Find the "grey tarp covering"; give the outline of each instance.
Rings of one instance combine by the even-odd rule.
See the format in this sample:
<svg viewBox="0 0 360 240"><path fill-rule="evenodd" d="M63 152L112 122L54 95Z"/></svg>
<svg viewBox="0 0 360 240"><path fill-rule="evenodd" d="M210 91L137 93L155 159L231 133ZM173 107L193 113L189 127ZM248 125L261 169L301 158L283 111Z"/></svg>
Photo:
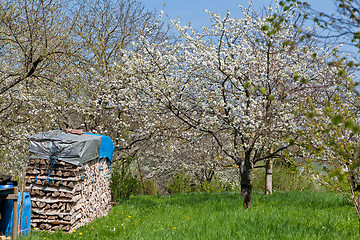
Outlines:
<svg viewBox="0 0 360 240"><path fill-rule="evenodd" d="M84 135L79 135L61 132L62 131L51 131L47 132L41 132L37 134L33 135L28 138L30 141L30 148L29 146L30 153L32 153L34 158L39 158L48 159L52 156L56 157L56 159L73 164L78 165L97 158L99 157L99 151L101 143L101 136L82 134Z"/></svg>

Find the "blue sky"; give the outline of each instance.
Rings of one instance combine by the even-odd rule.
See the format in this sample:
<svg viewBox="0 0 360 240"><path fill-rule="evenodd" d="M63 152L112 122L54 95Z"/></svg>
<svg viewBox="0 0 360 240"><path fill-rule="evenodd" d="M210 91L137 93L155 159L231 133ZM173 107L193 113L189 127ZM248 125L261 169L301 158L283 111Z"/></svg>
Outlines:
<svg viewBox="0 0 360 240"><path fill-rule="evenodd" d="M145 7L151 10L155 9L160 10L162 9L167 15L164 20L179 18L182 25L187 25L190 21L193 28L200 30L202 26L209 26L210 23L208 14L204 12L204 8L212 12L219 13L224 17L228 9L230 12L230 17L241 17L240 11L237 5L249 6L248 5L249 0L139 0L144 3ZM307 0L314 10L330 14L336 12L336 7L335 0ZM255 9L260 11L265 5L266 8L269 4L274 2L274 0L253 0L253 5ZM353 47L344 45L343 50L347 53L351 53L352 57L358 59L357 49ZM360 79L360 76L356 77Z"/></svg>
<svg viewBox="0 0 360 240"><path fill-rule="evenodd" d="M175 19L179 18L182 25L187 25L190 21L192 26L198 29L202 26L209 24L208 14L204 13L204 9L225 15L228 9L232 17L240 17L240 11L237 5L243 5L247 7L249 0L141 0L147 8L151 10L155 9L159 10L163 9L170 19ZM335 8L334 0L308 0L307 2L316 10L328 13L334 12ZM253 4L254 8L261 10L262 6L266 6L275 1L267 0L253 0Z"/></svg>
<svg viewBox="0 0 360 240"><path fill-rule="evenodd" d="M219 13L224 17L228 9L230 12L230 17L241 17L240 9L236 6L239 5L248 6L249 0L139 0L144 3L145 7L151 10L155 9L159 10L163 9L167 16L164 17L164 20L175 19L179 18L182 25L186 25L191 21L191 26L200 31L201 26L209 26L210 23L208 14L204 12L204 8L212 12ZM307 0L314 10L330 14L336 12L336 7L335 0ZM268 5L275 0L253 0L253 7L257 10L261 11L261 9L268 6ZM347 45L342 48L346 53L351 53L353 57L358 58L357 49Z"/></svg>

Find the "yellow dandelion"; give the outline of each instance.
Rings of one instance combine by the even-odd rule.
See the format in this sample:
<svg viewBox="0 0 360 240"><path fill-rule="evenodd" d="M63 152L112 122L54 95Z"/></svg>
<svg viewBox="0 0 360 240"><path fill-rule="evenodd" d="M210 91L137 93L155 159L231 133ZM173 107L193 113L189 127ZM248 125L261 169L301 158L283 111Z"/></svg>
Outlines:
<svg viewBox="0 0 360 240"><path fill-rule="evenodd" d="M128 218L123 219L126 221L127 219Z"/></svg>
<svg viewBox="0 0 360 240"><path fill-rule="evenodd" d="M46 239L46 237L43 238Z"/></svg>
<svg viewBox="0 0 360 240"><path fill-rule="evenodd" d="M76 231L77 230L73 230L74 234Z"/></svg>
<svg viewBox="0 0 360 240"><path fill-rule="evenodd" d="M81 231L79 234L80 235L82 235Z"/></svg>
<svg viewBox="0 0 360 240"><path fill-rule="evenodd" d="M94 227L91 228L94 229Z"/></svg>
<svg viewBox="0 0 360 240"><path fill-rule="evenodd" d="M173 229L176 229L176 227L173 227Z"/></svg>
<svg viewBox="0 0 360 240"><path fill-rule="evenodd" d="M121 213L124 214L124 212Z"/></svg>
<svg viewBox="0 0 360 240"><path fill-rule="evenodd" d="M131 218L131 216L127 216L130 218Z"/></svg>
<svg viewBox="0 0 360 240"><path fill-rule="evenodd" d="M88 227L87 225L86 227Z"/></svg>

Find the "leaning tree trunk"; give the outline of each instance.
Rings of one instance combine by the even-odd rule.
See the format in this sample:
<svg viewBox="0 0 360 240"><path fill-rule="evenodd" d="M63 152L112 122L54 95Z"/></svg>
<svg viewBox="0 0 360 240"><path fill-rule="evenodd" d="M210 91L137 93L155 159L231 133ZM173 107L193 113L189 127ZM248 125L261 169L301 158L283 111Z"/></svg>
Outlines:
<svg viewBox="0 0 360 240"><path fill-rule="evenodd" d="M251 208L252 192L252 175L253 165L250 158L250 154L246 154L245 158L240 167L241 181L241 194L244 198L244 202L243 204L244 208Z"/></svg>
<svg viewBox="0 0 360 240"><path fill-rule="evenodd" d="M272 178L273 164L271 160L269 159L267 160L266 161L266 168L265 185L265 195L273 194L272 193Z"/></svg>

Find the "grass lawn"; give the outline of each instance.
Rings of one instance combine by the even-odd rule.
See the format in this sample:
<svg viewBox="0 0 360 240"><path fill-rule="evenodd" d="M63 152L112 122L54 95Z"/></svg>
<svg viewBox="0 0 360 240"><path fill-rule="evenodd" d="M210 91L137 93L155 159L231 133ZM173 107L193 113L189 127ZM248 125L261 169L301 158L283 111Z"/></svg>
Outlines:
<svg viewBox="0 0 360 240"><path fill-rule="evenodd" d="M298 192L277 192L270 196L265 196L261 193L254 193L252 209L245 210L242 206L242 200L239 193L221 193L217 194L205 193L198 193L174 195L165 197L149 196L136 196L114 207L108 216L96 220L87 226L78 229L71 234L59 232L52 233L33 231L26 239L52 240L59 239L139 239L235 239L335 239L360 239L358 232L358 220L352 207L342 197L332 193Z"/></svg>

